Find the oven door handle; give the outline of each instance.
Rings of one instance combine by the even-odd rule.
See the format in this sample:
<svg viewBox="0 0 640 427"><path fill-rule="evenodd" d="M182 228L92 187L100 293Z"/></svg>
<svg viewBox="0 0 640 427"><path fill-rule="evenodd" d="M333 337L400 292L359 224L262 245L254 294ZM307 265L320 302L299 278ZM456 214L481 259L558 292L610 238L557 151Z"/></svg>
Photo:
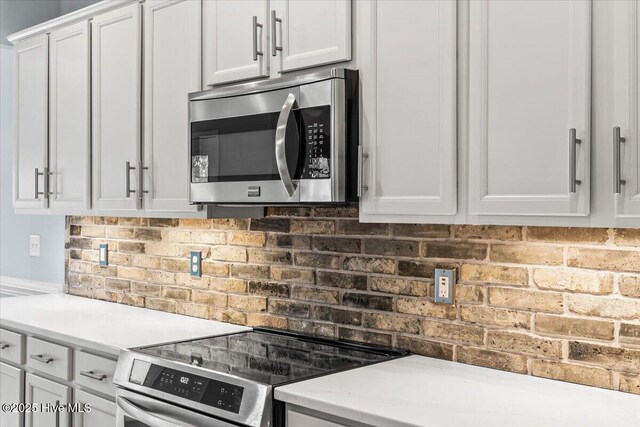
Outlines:
<svg viewBox="0 0 640 427"><path fill-rule="evenodd" d="M275 150L276 162L281 180L290 198L291 196L292 198L296 190L296 187L291 177L287 163L286 152L286 131L290 115L296 101L295 94L289 93L282 108L277 122L277 126L275 136Z"/></svg>
<svg viewBox="0 0 640 427"><path fill-rule="evenodd" d="M129 401L129 400L119 396L116 399L117 405L126 415L145 424L156 427L168 427L185 426L188 424L184 424L177 420L169 421L163 418L153 415Z"/></svg>

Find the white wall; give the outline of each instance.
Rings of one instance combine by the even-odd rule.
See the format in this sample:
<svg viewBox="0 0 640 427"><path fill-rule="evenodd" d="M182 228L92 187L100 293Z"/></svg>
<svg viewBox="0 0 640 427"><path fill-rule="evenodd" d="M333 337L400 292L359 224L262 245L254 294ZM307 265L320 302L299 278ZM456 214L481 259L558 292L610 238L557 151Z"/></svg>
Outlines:
<svg viewBox="0 0 640 427"><path fill-rule="evenodd" d="M60 14L63 15L98 2L101 0L60 0Z"/></svg>
<svg viewBox="0 0 640 427"><path fill-rule="evenodd" d="M0 235L0 275L49 282L64 283L64 259L65 217L59 216L14 215L12 207L12 167L13 145L13 89L14 85L13 48L5 45L0 45ZM41 236L41 258L29 257L29 234L37 234Z"/></svg>

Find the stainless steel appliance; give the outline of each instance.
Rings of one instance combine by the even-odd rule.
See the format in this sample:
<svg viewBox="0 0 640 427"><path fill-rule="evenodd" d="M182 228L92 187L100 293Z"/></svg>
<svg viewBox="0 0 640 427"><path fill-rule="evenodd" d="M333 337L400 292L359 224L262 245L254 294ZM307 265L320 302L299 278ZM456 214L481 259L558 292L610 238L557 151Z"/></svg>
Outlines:
<svg viewBox="0 0 640 427"><path fill-rule="evenodd" d="M189 156L190 168L189 201L194 204L244 205L341 204L357 201L358 153L358 74L356 70L333 69L313 74L244 84L189 94L190 132Z"/></svg>
<svg viewBox="0 0 640 427"><path fill-rule="evenodd" d="M284 427L284 405L273 398L274 387L293 382L401 357L407 353L387 349L306 336L280 331L257 328L252 331L202 339L134 349L122 352L119 358L114 380L117 388L117 427L155 427L198 426L225 427L229 426L266 427Z"/></svg>

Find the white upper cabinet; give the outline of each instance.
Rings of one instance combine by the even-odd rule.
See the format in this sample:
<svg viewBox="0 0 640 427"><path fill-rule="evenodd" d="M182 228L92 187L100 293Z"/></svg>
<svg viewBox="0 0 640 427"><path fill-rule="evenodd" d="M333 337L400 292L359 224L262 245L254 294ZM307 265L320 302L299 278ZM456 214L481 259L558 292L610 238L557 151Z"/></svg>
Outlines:
<svg viewBox="0 0 640 427"><path fill-rule="evenodd" d="M351 60L351 0L271 0L269 20L270 34L271 75L276 76L280 73L314 66Z"/></svg>
<svg viewBox="0 0 640 427"><path fill-rule="evenodd" d="M219 0L215 1L203 0L203 27L204 31L203 52L206 85L212 85L268 76L268 50L267 45L268 21L268 0Z"/></svg>
<svg viewBox="0 0 640 427"><path fill-rule="evenodd" d="M359 42L358 47L362 93L361 138L364 155L363 164L362 191L360 216L362 220L403 221L402 216L408 216L447 215L456 214L456 3L449 1L385 1L358 3Z"/></svg>
<svg viewBox="0 0 640 427"><path fill-rule="evenodd" d="M47 126L48 114L48 37L45 33L22 41L15 45L15 104L14 113L15 127L13 191L14 208L47 208L49 179L48 173L48 130Z"/></svg>
<svg viewBox="0 0 640 427"><path fill-rule="evenodd" d="M590 142L591 2L580 0L556 1L501 1L479 0L470 2L469 159L469 214L474 215L584 216L590 213Z"/></svg>
<svg viewBox="0 0 640 427"><path fill-rule="evenodd" d="M49 99L49 160L51 176L50 180L51 186L50 205L51 209L90 209L90 203L90 50L90 29L88 20L50 33Z"/></svg>
<svg viewBox="0 0 640 427"><path fill-rule="evenodd" d="M144 124L143 165L144 207L146 211L196 211L197 207L188 205L188 183L189 179L188 146L189 142L188 93L201 90L201 2L197 0L157 0L144 3Z"/></svg>
<svg viewBox="0 0 640 427"><path fill-rule="evenodd" d="M640 150L638 146L640 133L640 6L637 1L622 0L614 2L613 36L614 74L614 112L613 127L619 129L612 129L613 163L613 191L616 195L616 216L621 217L640 217Z"/></svg>
<svg viewBox="0 0 640 427"><path fill-rule="evenodd" d="M94 209L113 211L134 211L141 207L140 145L141 131L140 127L141 81L141 5L134 4L94 17L92 25L92 123L93 193Z"/></svg>

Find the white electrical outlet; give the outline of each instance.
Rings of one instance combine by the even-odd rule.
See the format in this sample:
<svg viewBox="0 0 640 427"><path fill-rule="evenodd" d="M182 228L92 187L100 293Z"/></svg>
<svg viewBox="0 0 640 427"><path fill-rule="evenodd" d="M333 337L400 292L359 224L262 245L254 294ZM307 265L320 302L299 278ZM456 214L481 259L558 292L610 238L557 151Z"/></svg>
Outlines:
<svg viewBox="0 0 640 427"><path fill-rule="evenodd" d="M40 236L38 235L30 235L29 244L29 255L33 257L40 257Z"/></svg>
<svg viewBox="0 0 640 427"><path fill-rule="evenodd" d="M434 285L435 289L434 302L442 304L454 304L454 298L456 279L456 269L442 269L436 268L434 272Z"/></svg>
<svg viewBox="0 0 640 427"><path fill-rule="evenodd" d="M445 276L440 276L439 278L438 289L438 294L439 298L445 299L449 299L450 289L450 282L449 277Z"/></svg>

